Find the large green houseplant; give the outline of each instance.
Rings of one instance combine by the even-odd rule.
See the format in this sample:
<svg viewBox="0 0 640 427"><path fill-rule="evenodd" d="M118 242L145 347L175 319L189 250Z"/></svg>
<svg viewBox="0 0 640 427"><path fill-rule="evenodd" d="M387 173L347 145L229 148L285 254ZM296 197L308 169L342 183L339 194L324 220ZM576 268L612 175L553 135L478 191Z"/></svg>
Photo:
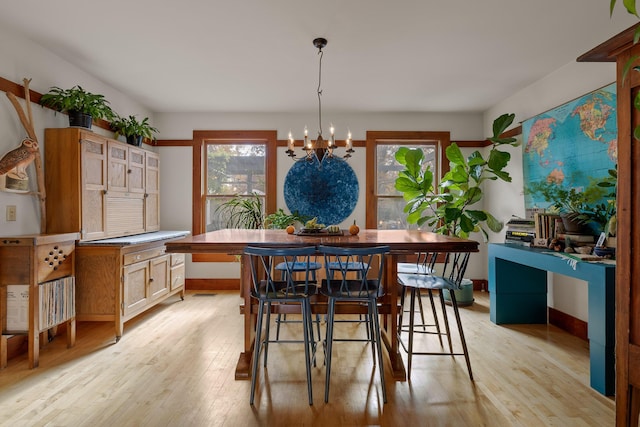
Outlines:
<svg viewBox="0 0 640 427"><path fill-rule="evenodd" d="M482 184L488 180L502 180L510 183L511 177L505 169L511 157L510 153L498 149L505 145L514 146L520 145L514 137L500 137L513 122L516 114L504 114L493 121L493 136L488 139L492 145L486 160L479 151L474 151L470 156L465 158L457 144L453 143L446 149L446 156L449 161L450 169L442 178L439 185L435 186L433 172L425 161L423 150L401 147L396 153L396 160L406 168L400 172L394 187L402 193L407 203L404 210L409 223L421 226L427 225L437 233L466 238L473 232L481 232L487 241L489 235L484 226L497 233L504 225L486 210L473 208L483 197ZM473 301L473 283L469 280L465 279L460 290L454 291L459 305L471 305ZM448 292L444 292L445 300L451 301Z"/></svg>
<svg viewBox="0 0 640 427"><path fill-rule="evenodd" d="M111 128L115 133L116 138L121 135L125 136L128 144L137 146L141 145L144 138L151 140L155 139L155 133L158 133L158 129L150 125L148 116L140 121L134 115L130 115L126 118L117 115L110 125Z"/></svg>
<svg viewBox="0 0 640 427"><path fill-rule="evenodd" d="M70 126L77 126L91 129L93 119L103 119L109 121L113 119L115 115L108 102L102 94L94 94L85 90L80 86L75 86L69 89L62 89L55 86L50 88L49 92L41 96L40 104L49 107L60 112L66 112L69 117L69 122Z"/></svg>
<svg viewBox="0 0 640 427"><path fill-rule="evenodd" d="M488 180L502 180L510 183L511 177L505 169L511 157L509 152L499 150L504 146L519 146L517 140L511 137L505 138L500 136L513 122L516 114L504 114L493 121L493 136L487 139L491 144L486 160L479 151L475 151L468 157L464 156L457 144L453 143L446 148L446 156L449 161L450 169L442 178L439 184L435 187L433 172L425 161L422 150L402 147L395 153L396 160L406 168L400 172L394 187L400 192L407 203L404 209L409 223L421 226L427 225L436 232L466 238L473 232L481 232L487 240L488 233L484 226L497 233L504 225L486 210L473 207L483 198L482 184Z"/></svg>

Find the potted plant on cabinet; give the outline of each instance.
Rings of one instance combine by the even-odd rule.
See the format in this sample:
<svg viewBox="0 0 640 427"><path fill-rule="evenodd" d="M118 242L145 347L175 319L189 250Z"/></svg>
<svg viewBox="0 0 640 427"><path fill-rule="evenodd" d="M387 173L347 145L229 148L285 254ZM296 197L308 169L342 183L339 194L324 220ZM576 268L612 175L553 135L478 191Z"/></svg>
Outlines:
<svg viewBox="0 0 640 427"><path fill-rule="evenodd" d="M395 153L396 160L406 168L400 172L395 182L395 188L402 193L407 204L404 209L408 223L431 227L437 233L466 238L473 232L481 232L486 240L489 236L484 226L497 233L504 225L486 210L472 208L483 198L482 184L488 180L501 180L511 183L511 177L505 169L511 157L510 153L499 150L504 146L519 146L516 138L499 136L513 123L516 114L504 114L493 121L493 136L488 139L491 144L486 160L479 151L475 151L466 159L457 144L453 143L446 149L446 156L450 164L450 170L442 178L438 186L434 186L434 176L429 166L424 165L424 155L422 150L402 147ZM469 292L473 301L472 286L466 290L456 291L457 300L462 305L469 302Z"/></svg>
<svg viewBox="0 0 640 427"><path fill-rule="evenodd" d="M149 124L149 118L147 117L140 121L133 115L129 115L127 119L117 115L111 123L111 128L115 133L116 138L121 135L125 136L128 144L136 146L141 146L143 139L146 138L150 140L155 140L154 134L159 132L157 129Z"/></svg>
<svg viewBox="0 0 640 427"><path fill-rule="evenodd" d="M49 107L60 112L66 112L69 117L69 125L91 129L93 119L103 119L108 121L113 119L115 115L104 96L86 91L80 86L75 86L69 89L63 89L54 86L50 88L49 92L41 96L40 104Z"/></svg>

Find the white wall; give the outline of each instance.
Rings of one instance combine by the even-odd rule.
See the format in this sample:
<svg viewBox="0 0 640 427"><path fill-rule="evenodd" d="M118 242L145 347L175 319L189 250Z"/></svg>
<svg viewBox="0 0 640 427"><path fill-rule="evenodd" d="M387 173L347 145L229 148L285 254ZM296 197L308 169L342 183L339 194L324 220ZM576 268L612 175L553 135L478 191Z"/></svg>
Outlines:
<svg viewBox="0 0 640 427"><path fill-rule="evenodd" d="M23 78L31 78L30 88L43 94L52 86L68 88L78 84L88 91L103 94L110 101L112 108L122 115L135 114L152 117L150 112L124 95L25 38L1 28L0 29L0 76L21 85ZM38 202L34 196L4 192L0 192L0 235L17 235L35 233L40 233L40 216ZM0 93L0 156L17 147L26 135L15 110L4 93ZM63 114L56 114L51 110L32 104L35 128L42 155L44 151L44 129L50 127L68 127L68 117ZM14 205L17 209L17 221L7 222L5 212L7 205ZM36 181L34 166L28 168L31 189L36 190ZM96 132L113 136L109 132L93 128ZM20 100L22 107L26 112L25 100Z"/></svg>
<svg viewBox="0 0 640 427"><path fill-rule="evenodd" d="M582 63L572 62L557 70L488 110L484 116L485 130L490 128L493 118L504 112L516 113L516 122L520 122L616 81L615 63ZM549 283L548 301L549 306L585 321L588 320L587 282L551 273ZM500 211L509 211L517 215L524 215L524 204L522 176L522 146L513 151L509 170L515 180L511 185L500 182L493 182L488 185L485 205ZM500 235L492 236L491 241L500 243L505 238L502 232Z"/></svg>

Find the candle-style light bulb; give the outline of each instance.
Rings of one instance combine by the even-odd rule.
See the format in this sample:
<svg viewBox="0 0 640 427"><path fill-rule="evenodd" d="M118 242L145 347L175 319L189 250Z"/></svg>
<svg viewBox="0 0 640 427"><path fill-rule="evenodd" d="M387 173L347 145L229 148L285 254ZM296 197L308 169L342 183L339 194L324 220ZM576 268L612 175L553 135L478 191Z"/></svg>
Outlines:
<svg viewBox="0 0 640 427"><path fill-rule="evenodd" d="M331 123L330 130L330 139L328 145L331 149L335 144L334 127Z"/></svg>
<svg viewBox="0 0 640 427"><path fill-rule="evenodd" d="M291 131L289 131L288 138L288 149L289 151L293 151L294 149L294 139L293 139Z"/></svg>
<svg viewBox="0 0 640 427"><path fill-rule="evenodd" d="M346 150L351 150L352 148L352 144L351 133L349 130L346 144Z"/></svg>

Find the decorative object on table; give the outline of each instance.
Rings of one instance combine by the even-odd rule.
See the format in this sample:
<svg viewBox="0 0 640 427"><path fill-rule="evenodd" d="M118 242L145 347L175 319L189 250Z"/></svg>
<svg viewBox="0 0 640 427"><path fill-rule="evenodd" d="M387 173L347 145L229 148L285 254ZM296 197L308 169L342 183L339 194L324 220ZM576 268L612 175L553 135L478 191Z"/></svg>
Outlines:
<svg viewBox="0 0 640 427"><path fill-rule="evenodd" d="M270 214L265 217L264 226L269 229L287 229L288 232L289 227L293 227L294 232L295 230L294 223L304 223L309 218L304 216L299 215L297 211L295 211L291 214L287 214L281 207L275 213Z"/></svg>
<svg viewBox="0 0 640 427"><path fill-rule="evenodd" d="M326 228L328 233L340 233L341 231L339 226L337 225L330 225Z"/></svg>
<svg viewBox="0 0 640 427"><path fill-rule="evenodd" d="M307 162L314 163L321 165L327 160L334 158L334 151L337 147L335 140L334 128L331 124L330 131L330 140L325 140L322 135L322 110L321 99L322 91L321 86L323 49L327 44L327 40L323 38L317 38L313 40L313 44L318 50L319 58L319 72L317 92L318 100L318 123L319 127L316 141L309 139L307 127L304 130L304 139L302 149L306 152L305 156L299 159ZM289 157L295 160L296 155L294 151L295 145L295 141L290 131L288 137L288 148L286 152ZM345 142L345 153L344 158L348 159L354 151L352 146L351 133L348 131L348 136Z"/></svg>
<svg viewBox="0 0 640 427"><path fill-rule="evenodd" d="M606 247L595 247L594 250L595 255L605 258L615 258L615 254L616 248Z"/></svg>
<svg viewBox="0 0 640 427"><path fill-rule="evenodd" d="M69 125L73 127L83 127L91 130L93 119L103 119L109 121L113 119L115 115L104 96L100 94L94 94L84 90L81 86L77 85L69 89L62 89L55 86L50 88L49 92L41 96L40 104L49 107L60 112L67 112L69 119Z"/></svg>
<svg viewBox="0 0 640 427"><path fill-rule="evenodd" d="M510 153L498 150L505 145L518 146L517 138L499 136L513 123L516 114L504 114L493 121L493 136L487 139L492 144L486 161L478 150L474 152L466 159L457 144L453 143L446 149L446 156L450 163L450 170L442 179L436 189L434 182L433 172L428 165L425 169L423 165L424 155L423 150L401 147L396 153L396 160L405 167L396 180L395 187L403 196L407 203L404 209L409 223L420 226L427 225L434 228L434 232L466 238L472 232L481 232L486 240L488 236L483 224L496 233L502 229L503 224L487 211L470 208L481 200L483 195L482 188L484 181L499 179L511 183L511 178L508 172L504 170L510 159Z"/></svg>
<svg viewBox="0 0 640 427"><path fill-rule="evenodd" d="M128 144L135 146L141 146L143 141L145 138L151 141L155 140L154 134L158 132L157 128L150 125L147 117L140 121L133 115L130 115L126 118L116 115L115 119L111 122L110 127L115 133L115 137L117 138L122 134L126 139Z"/></svg>
<svg viewBox="0 0 640 427"><path fill-rule="evenodd" d="M318 222L326 224L339 224L351 215L354 210L358 200L359 188L357 176L349 164L342 159L334 158L329 161L325 161L320 168L312 163L304 162L298 162L294 163L285 177L284 190L284 197L287 208L292 212L297 212L302 216L318 218Z"/></svg>
<svg viewBox="0 0 640 427"><path fill-rule="evenodd" d="M24 160L25 157L30 159L32 153L36 172L37 184L37 191L29 194L34 194L39 198L40 216L40 229L43 234L46 229L46 206L45 204L46 196L44 172L36 133L34 123L30 97L30 91L29 86L31 79L24 78L23 83L25 96L26 114L14 94L10 92L5 93L14 107L23 126L27 134L28 145L24 140L17 152L11 155L7 159L5 167L14 164L13 169L19 165L25 168L31 160ZM22 148L24 143L26 148ZM6 172L10 173L11 169ZM6 160L3 157L2 161Z"/></svg>
<svg viewBox="0 0 640 427"><path fill-rule="evenodd" d="M360 230L358 224L357 226L356 221L355 219L353 223L349 228L349 233L352 235L356 235L358 234Z"/></svg>

